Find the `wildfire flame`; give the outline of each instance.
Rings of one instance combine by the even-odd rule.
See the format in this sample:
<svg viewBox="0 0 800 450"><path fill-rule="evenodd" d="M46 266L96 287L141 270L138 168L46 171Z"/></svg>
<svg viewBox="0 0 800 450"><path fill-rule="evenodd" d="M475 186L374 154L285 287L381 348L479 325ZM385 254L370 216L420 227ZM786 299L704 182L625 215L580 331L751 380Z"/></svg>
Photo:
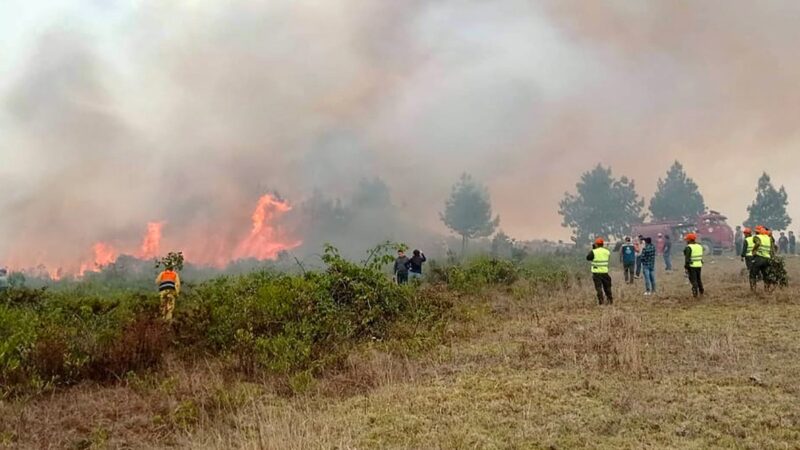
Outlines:
<svg viewBox="0 0 800 450"><path fill-rule="evenodd" d="M292 210L290 203L268 194L261 197L252 215L252 228L250 233L237 247L234 253L234 259L253 258L262 260L276 258L279 253L299 246L302 241L287 241L272 224L276 218Z"/></svg>
<svg viewBox="0 0 800 450"><path fill-rule="evenodd" d="M176 243L190 261L199 264L212 265L222 269L233 260L252 258L260 260L275 259L280 253L300 246L303 242L290 236L279 226L279 219L293 209L289 202L271 194L267 194L260 197L251 215L251 225L249 231L240 239L224 237L226 233L211 233L200 238L190 233L180 237L189 240ZM38 255L34 264L24 263L28 258L16 259L14 266L21 268L32 267L24 270L34 276L42 276L57 280L67 276L83 277L87 272L95 272L115 262L121 254L128 254L140 259L150 259L160 256L165 222L161 221L154 221L148 223L138 248L133 245L112 241L120 247L104 241L97 242L91 246L91 257L84 258L81 263L66 263L63 259L55 264L44 264L42 260L46 260L47 254Z"/></svg>
<svg viewBox="0 0 800 450"><path fill-rule="evenodd" d="M87 271L95 271L116 261L118 254L114 247L109 244L102 242L95 243L92 248L94 255L93 262L86 262L82 264L78 273L79 276L83 276Z"/></svg>
<svg viewBox="0 0 800 450"><path fill-rule="evenodd" d="M142 259L148 259L157 257L159 255L160 245L164 223L165 222L150 222L147 226L147 232L143 239L138 257Z"/></svg>

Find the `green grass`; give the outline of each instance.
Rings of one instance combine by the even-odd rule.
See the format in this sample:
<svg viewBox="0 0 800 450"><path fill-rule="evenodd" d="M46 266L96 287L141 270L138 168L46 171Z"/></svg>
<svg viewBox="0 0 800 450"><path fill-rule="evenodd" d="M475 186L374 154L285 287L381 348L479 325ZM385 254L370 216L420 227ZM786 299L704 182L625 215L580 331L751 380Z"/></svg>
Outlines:
<svg viewBox="0 0 800 450"><path fill-rule="evenodd" d="M705 269L708 296L694 301L681 273L659 274L660 294L655 298L643 298L640 286L623 286L615 272L617 298L613 307L597 307L588 279L574 279L550 293L538 280L534 290L526 278L469 292L439 288L426 293L448 299L454 304L440 330L433 334L416 333L412 324L402 323L388 339L366 341L353 349L345 359L305 383L301 392L286 387L286 381L268 376L247 379L231 375L215 358L192 362L170 358L159 372L134 377L112 386L84 384L49 397L0 405L0 439L22 447L69 446L81 441L99 447L282 448L796 448L800 434L800 289L794 286L769 294L748 292L747 281L739 277L739 261L719 258ZM800 274L800 260L789 259L787 266L793 280Z"/></svg>

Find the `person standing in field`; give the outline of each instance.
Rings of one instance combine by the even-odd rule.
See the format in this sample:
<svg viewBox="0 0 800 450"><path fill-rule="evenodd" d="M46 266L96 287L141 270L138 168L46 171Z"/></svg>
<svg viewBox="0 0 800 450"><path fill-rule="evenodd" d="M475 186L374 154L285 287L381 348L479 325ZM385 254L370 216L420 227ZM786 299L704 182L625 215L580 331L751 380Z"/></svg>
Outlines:
<svg viewBox="0 0 800 450"><path fill-rule="evenodd" d="M637 255L635 247L631 242L631 237L626 237L624 242L620 249L620 262L622 263L624 275L625 284L634 284L634 273Z"/></svg>
<svg viewBox="0 0 800 450"><path fill-rule="evenodd" d="M0 294L4 293L8 289L10 285L8 277L8 269L4 267L0 267Z"/></svg>
<svg viewBox="0 0 800 450"><path fill-rule="evenodd" d="M409 279L414 280L420 281L422 279L423 271L422 266L427 260L424 254L420 250L414 249L412 256L408 261L407 265L409 272Z"/></svg>
<svg viewBox="0 0 800 450"><path fill-rule="evenodd" d="M774 254L772 239L769 235L769 231L762 226L757 226L756 231L757 235L754 237L753 260L750 273L750 281L751 289L755 290L757 286L757 281L759 277L764 281L765 289L768 290L771 288L772 282L769 276L769 267Z"/></svg>
<svg viewBox="0 0 800 450"><path fill-rule="evenodd" d="M789 243L789 254L794 255L796 254L796 237L793 231L789 231L788 237Z"/></svg>
<svg viewBox="0 0 800 450"><path fill-rule="evenodd" d="M743 232L741 226L737 225L735 231L734 241L736 254L738 255L742 253L744 244L744 237Z"/></svg>
<svg viewBox="0 0 800 450"><path fill-rule="evenodd" d="M161 301L161 314L163 319L169 322L172 319L177 297L180 293L181 285L180 277L174 269L172 265L167 265L164 271L159 274L156 280Z"/></svg>
<svg viewBox="0 0 800 450"><path fill-rule="evenodd" d="M609 266L611 253L608 249L604 247L604 240L601 238L597 238L594 243L591 250L585 259L591 262L591 269L593 282L596 290L599 305L603 305L607 302L609 305L613 304L612 281L609 272Z"/></svg>
<svg viewBox="0 0 800 450"><path fill-rule="evenodd" d="M642 266L641 263L641 257L644 247L644 238L642 235L638 235L635 246L636 250L636 269L635 274L636 278L640 278Z"/></svg>
<svg viewBox="0 0 800 450"><path fill-rule="evenodd" d="M704 295L704 288L702 280L702 272L704 252L703 246L696 243L696 236L693 232L686 235L687 245L684 250L685 263L684 266L687 272L692 289L692 293L695 298L699 295Z"/></svg>
<svg viewBox="0 0 800 450"><path fill-rule="evenodd" d="M644 239L645 245L642 251L641 260L642 271L645 282L645 296L654 295L656 288L655 267L656 249L652 242L652 238L648 237Z"/></svg>
<svg viewBox="0 0 800 450"><path fill-rule="evenodd" d="M402 285L407 283L409 274L409 258L405 254L403 250L398 250L398 255L394 263L394 273L397 284Z"/></svg>
<svg viewBox="0 0 800 450"><path fill-rule="evenodd" d="M665 271L672 271L672 258L671 260L672 244L671 239L669 235L665 235L664 240L663 256L665 264Z"/></svg>
<svg viewBox="0 0 800 450"><path fill-rule="evenodd" d="M789 253L789 240L786 236L785 232L780 232L780 237L778 240L779 253L784 255Z"/></svg>
<svg viewBox="0 0 800 450"><path fill-rule="evenodd" d="M754 237L750 228L745 228L743 232L745 237L741 253L741 258L745 263L749 275L752 270L752 265L753 261L754 253L753 254L755 244Z"/></svg>

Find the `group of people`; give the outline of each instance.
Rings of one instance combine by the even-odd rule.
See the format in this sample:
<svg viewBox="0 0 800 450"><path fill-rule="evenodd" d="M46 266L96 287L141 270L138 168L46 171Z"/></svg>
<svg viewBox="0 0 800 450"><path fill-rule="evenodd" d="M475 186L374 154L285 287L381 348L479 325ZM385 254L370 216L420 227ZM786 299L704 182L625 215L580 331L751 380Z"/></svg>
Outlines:
<svg viewBox="0 0 800 450"><path fill-rule="evenodd" d="M656 259L658 255L663 256L666 271L672 271L672 242L669 236L659 233L655 244L652 238L639 235L635 243L627 236L620 248L620 261L623 267L624 278L627 284L633 284L635 279L643 275L645 282L645 296L654 294L656 285L655 268Z"/></svg>
<svg viewBox="0 0 800 450"><path fill-rule="evenodd" d="M769 271L774 255L781 253L789 253L788 246L786 251L781 250L779 244L777 245L771 231L767 228L760 225L752 229L748 227L744 228L742 232L744 237L740 254L741 258L744 262L749 273L749 278L751 289L756 289L757 283L759 279L763 281L766 289L770 289L774 282L769 275ZM793 239L793 233L789 232Z"/></svg>
<svg viewBox="0 0 800 450"><path fill-rule="evenodd" d="M421 280L422 276L422 266L427 260L424 254L420 250L414 249L411 257L406 256L404 250L398 250L398 255L395 260L393 270L395 279L398 284L404 284L408 283L409 279L414 280Z"/></svg>
<svg viewBox="0 0 800 450"><path fill-rule="evenodd" d="M770 234L771 238L776 244L774 249L776 253L787 255L793 255L797 254L796 237L793 231L788 231L788 233L781 231L777 240ZM734 241L737 254L741 255L744 248L747 236L752 236L752 228L737 226L734 236Z"/></svg>
<svg viewBox="0 0 800 450"><path fill-rule="evenodd" d="M794 234L790 231L788 238L781 232L781 238L777 242L768 228L760 225L752 229L746 227L742 231L742 244L737 246L737 251L744 262L749 273L750 288L756 290L758 281L762 280L767 290L771 289L775 283L769 272L775 255L779 253L793 254L795 250ZM639 236L635 244L630 237L626 237L619 249L625 282L631 284L642 275L645 281L645 296L652 296L656 290L655 265L657 253L661 253L664 258L666 271L671 271L671 244L669 236L658 235L658 240L664 243L659 250L650 237ZM613 304L612 280L610 276L609 265L611 258L611 251L605 247L603 238L597 238L586 258L591 264L591 270L599 304ZM704 247L698 243L696 234L690 233L685 236L686 246L683 251L685 272L691 285L693 297L697 297L705 294L702 278L702 270L704 259Z"/></svg>
<svg viewBox="0 0 800 450"><path fill-rule="evenodd" d="M631 237L626 237L624 242L620 247L620 260L623 266L624 277L627 284L633 284L635 279L643 275L645 282L645 296L652 296L656 290L655 262L658 250L651 237L639 236L636 243L632 243ZM610 274L611 251L605 247L605 241L601 238L597 238L594 243L586 259L591 262L591 270L599 304L613 304L612 280ZM705 294L702 278L702 272L704 251L703 246L696 242L697 237L693 232L684 236L687 244L684 250L684 267L691 285L693 297ZM669 237L659 234L658 238L662 243L660 251L664 258L666 270L671 271L671 241Z"/></svg>

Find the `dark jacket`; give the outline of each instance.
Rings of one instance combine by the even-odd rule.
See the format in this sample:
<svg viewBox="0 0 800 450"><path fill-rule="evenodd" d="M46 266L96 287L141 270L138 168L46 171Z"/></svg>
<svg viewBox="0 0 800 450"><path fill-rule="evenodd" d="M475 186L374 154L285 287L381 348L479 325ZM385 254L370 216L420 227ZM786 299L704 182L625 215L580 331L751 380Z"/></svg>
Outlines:
<svg viewBox="0 0 800 450"><path fill-rule="evenodd" d="M649 268L653 268L655 266L656 248L651 242L650 244L646 244L642 252L641 259L641 264Z"/></svg>
<svg viewBox="0 0 800 450"><path fill-rule="evenodd" d="M636 253L634 245L631 243L624 243L620 248L620 259L623 264L631 265L635 264L636 260Z"/></svg>
<svg viewBox="0 0 800 450"><path fill-rule="evenodd" d="M427 261L426 256L422 253L418 254L420 255L415 255L411 257L408 261L407 266L408 270L413 273L422 274L422 267L423 263Z"/></svg>
<svg viewBox="0 0 800 450"><path fill-rule="evenodd" d="M394 273L407 273L410 259L406 256L402 256L397 258L396 259L394 265Z"/></svg>

